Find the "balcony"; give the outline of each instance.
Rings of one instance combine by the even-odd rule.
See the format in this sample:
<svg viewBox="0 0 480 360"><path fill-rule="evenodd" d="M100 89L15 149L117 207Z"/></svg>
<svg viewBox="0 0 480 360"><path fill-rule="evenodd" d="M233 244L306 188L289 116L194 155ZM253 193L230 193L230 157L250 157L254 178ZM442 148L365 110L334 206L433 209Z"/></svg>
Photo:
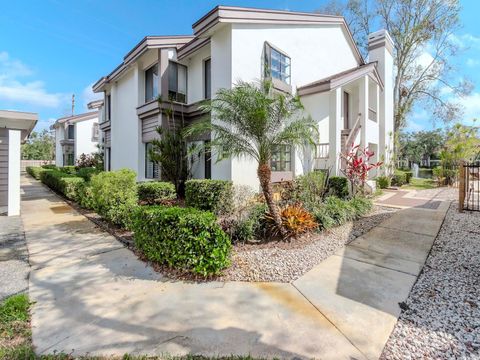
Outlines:
<svg viewBox="0 0 480 360"><path fill-rule="evenodd" d="M368 111L368 119L374 122L377 122L377 111L371 108L369 108Z"/></svg>
<svg viewBox="0 0 480 360"><path fill-rule="evenodd" d="M318 143L320 144L316 144L315 155L315 159L327 159L329 156L329 143Z"/></svg>
<svg viewBox="0 0 480 360"><path fill-rule="evenodd" d="M157 115L161 112L169 111L173 111L173 116L184 116L188 120L192 119L199 116L203 114L202 109L201 111L200 107L204 101L201 101L189 104L185 104L177 102L160 102L157 100L152 100L138 107L137 108L137 114L140 119L145 119Z"/></svg>

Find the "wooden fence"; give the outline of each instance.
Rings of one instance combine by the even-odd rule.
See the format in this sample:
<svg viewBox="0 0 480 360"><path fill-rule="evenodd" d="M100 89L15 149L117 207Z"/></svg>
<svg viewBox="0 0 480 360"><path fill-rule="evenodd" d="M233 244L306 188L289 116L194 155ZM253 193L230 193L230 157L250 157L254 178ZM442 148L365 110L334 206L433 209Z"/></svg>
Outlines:
<svg viewBox="0 0 480 360"><path fill-rule="evenodd" d="M471 163L461 163L459 171L459 211L467 210L474 211L480 211L480 163L479 161Z"/></svg>
<svg viewBox="0 0 480 360"><path fill-rule="evenodd" d="M20 168L21 172L25 172L26 171L26 167L31 166L40 166L50 164L55 164L55 161L53 160L21 160L21 164Z"/></svg>

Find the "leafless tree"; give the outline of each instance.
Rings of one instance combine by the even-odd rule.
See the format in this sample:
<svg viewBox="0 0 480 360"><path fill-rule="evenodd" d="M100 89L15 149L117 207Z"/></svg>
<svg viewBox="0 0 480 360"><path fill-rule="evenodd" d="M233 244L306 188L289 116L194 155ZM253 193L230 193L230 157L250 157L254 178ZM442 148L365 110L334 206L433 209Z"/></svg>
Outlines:
<svg viewBox="0 0 480 360"><path fill-rule="evenodd" d="M394 57L395 70L394 91L394 101L395 131L406 126L406 118L416 103L428 109L433 119L449 122L459 118L463 115L461 105L454 99L467 95L472 89L472 85L468 80L454 81L456 73L451 61L459 50L459 43L455 33L460 27L459 15L460 7L459 0L329 0L319 8L318 12L344 16L359 48L363 55L367 56L368 33L383 27L388 30L395 44Z"/></svg>

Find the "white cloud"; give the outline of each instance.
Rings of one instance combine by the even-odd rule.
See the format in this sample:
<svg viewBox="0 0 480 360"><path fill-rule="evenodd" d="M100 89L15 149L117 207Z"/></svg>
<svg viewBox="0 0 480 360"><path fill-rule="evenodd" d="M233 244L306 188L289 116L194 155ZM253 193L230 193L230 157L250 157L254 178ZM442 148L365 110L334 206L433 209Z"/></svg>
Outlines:
<svg viewBox="0 0 480 360"><path fill-rule="evenodd" d="M480 47L480 37L467 33L459 35L457 35L453 34L449 36L450 40L456 45L462 49L471 48L476 48Z"/></svg>
<svg viewBox="0 0 480 360"><path fill-rule="evenodd" d="M466 122L469 122L474 119L480 119L480 92L475 92L467 96L459 99L459 103L464 106L464 118Z"/></svg>
<svg viewBox="0 0 480 360"><path fill-rule="evenodd" d="M408 117L407 122L406 130L408 131L415 132L423 130L425 130L425 126L421 123L425 123L429 120L429 115L426 110L422 109L414 112Z"/></svg>
<svg viewBox="0 0 480 360"><path fill-rule="evenodd" d="M406 130L412 132L416 132L424 130L426 128L423 125L410 119L407 122Z"/></svg>
<svg viewBox="0 0 480 360"><path fill-rule="evenodd" d="M33 70L18 60L12 59L7 52L0 52L0 100L22 103L41 107L56 108L65 100L65 94L57 93L50 93L46 90L44 82L38 80L26 81L19 78L29 77L34 74Z"/></svg>
<svg viewBox="0 0 480 360"><path fill-rule="evenodd" d="M96 100L103 99L103 94L101 93L95 93L92 91L92 87L94 83L92 83L87 86L86 86L82 92L83 105L86 110L87 108L87 104L92 101Z"/></svg>
<svg viewBox="0 0 480 360"><path fill-rule="evenodd" d="M466 62L466 65L470 67L475 67L479 65L480 65L480 60L475 59L471 58L468 58Z"/></svg>

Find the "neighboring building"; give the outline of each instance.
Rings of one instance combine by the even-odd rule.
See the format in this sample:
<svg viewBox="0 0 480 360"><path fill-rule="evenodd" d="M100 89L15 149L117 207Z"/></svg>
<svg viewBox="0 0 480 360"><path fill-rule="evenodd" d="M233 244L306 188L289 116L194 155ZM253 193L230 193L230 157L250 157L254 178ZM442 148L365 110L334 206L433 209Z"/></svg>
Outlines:
<svg viewBox="0 0 480 360"><path fill-rule="evenodd" d="M341 163L338 155L353 143L368 146L376 153L375 160L389 161L393 124L393 42L384 29L369 36L369 62L365 62L356 46L343 17L307 13L218 6L193 24L193 36L150 36L145 38L124 57L123 61L113 72L99 80L93 87L94 92L104 92L104 121L99 126L104 133L106 168L114 170L126 167L137 171L139 181L160 176L157 166L148 159L149 142L158 136L154 128L171 126L181 119L188 123L200 116L198 103L213 96L221 88L232 88L237 80L254 81L269 75L278 90L298 94L308 114L317 121L320 134L315 151L295 151L288 146L281 147L272 160L272 181L285 180L314 169L329 169L332 174L340 174ZM258 187L256 164L253 160L233 158L219 161L199 153L191 169L195 178L229 179L237 183ZM168 109L172 110L177 120L171 121Z"/></svg>
<svg viewBox="0 0 480 360"><path fill-rule="evenodd" d="M74 165L82 154L91 154L99 151L98 145L100 141L99 118L102 114L98 110L103 104L103 100L97 100L88 104L88 108L94 111L72 116L64 117L57 120L52 126L55 131L55 162L57 166L63 166Z"/></svg>
<svg viewBox="0 0 480 360"><path fill-rule="evenodd" d="M34 113L0 110L0 214L7 213L8 216L20 215L20 172L21 144L28 136L34 127L38 119L38 115Z"/></svg>

